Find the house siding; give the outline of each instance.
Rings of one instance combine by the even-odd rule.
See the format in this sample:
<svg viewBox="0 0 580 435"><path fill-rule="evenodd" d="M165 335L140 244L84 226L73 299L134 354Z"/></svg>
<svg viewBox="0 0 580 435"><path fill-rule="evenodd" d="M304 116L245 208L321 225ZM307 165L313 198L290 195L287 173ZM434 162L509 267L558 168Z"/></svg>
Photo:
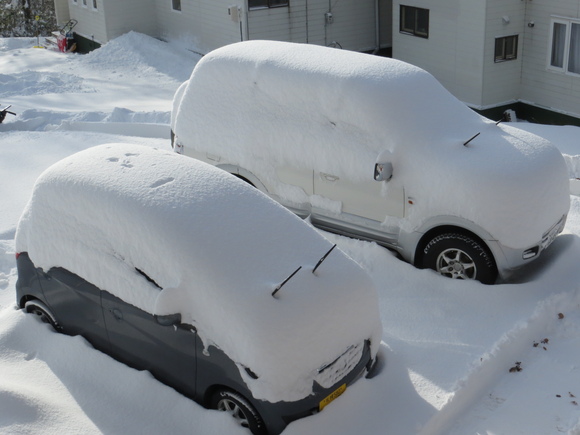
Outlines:
<svg viewBox="0 0 580 435"><path fill-rule="evenodd" d="M92 8L92 0L87 0L87 6L83 6L83 0L77 0L75 3L73 0L69 0L69 10L71 19L76 19L78 22L74 29L75 32L88 39L93 40L101 44L108 40L106 30L104 14L104 7L103 0L97 0L97 9Z"/></svg>
<svg viewBox="0 0 580 435"><path fill-rule="evenodd" d="M108 0L104 5L106 31L107 33L107 40L113 39L130 31L134 31L150 35L155 36L157 32L152 0L132 0L112 1Z"/></svg>
<svg viewBox="0 0 580 435"><path fill-rule="evenodd" d="M290 5L285 7L257 9L248 11L248 39L267 39L330 46L338 46L348 50L363 51L370 51L377 48L377 39L375 30L376 16L376 0L356 0L333 2L326 0L290 0ZM389 32L382 32L379 45L389 48L392 44L390 24L392 6L392 0L380 0L379 6L381 19L381 23L388 28ZM328 12L332 14L332 23L328 23L325 16Z"/></svg>
<svg viewBox="0 0 580 435"><path fill-rule="evenodd" d="M55 0L54 5L55 3L55 14L56 18L57 26L61 27L65 25L70 19L70 15L68 3L69 0Z"/></svg>
<svg viewBox="0 0 580 435"><path fill-rule="evenodd" d="M580 0L560 0L556 2L552 0L527 0L526 22L534 21L534 28L526 27L525 44L526 49L524 57L520 99L525 102L560 112L580 117L580 76L555 71L548 69L552 17L580 18Z"/></svg>
<svg viewBox="0 0 580 435"><path fill-rule="evenodd" d="M520 83L521 83L522 62L526 49L524 30L526 28L525 21L525 13L526 5L524 0L487 0L485 21L486 29L483 57L483 83L481 100L473 103L478 108L484 108L517 101L521 93ZM499 37L518 35L517 59L495 63L495 40Z"/></svg>
<svg viewBox="0 0 580 435"><path fill-rule="evenodd" d="M218 47L242 40L243 33L245 25L242 13L239 21L235 22L229 14L229 7L236 4L230 0L181 0L181 12L173 11L171 0L154 0L158 26L160 30L159 36L163 38L180 40L190 46L192 50L206 53ZM238 5L242 11L244 6Z"/></svg>
<svg viewBox="0 0 580 435"><path fill-rule="evenodd" d="M435 5L429 0L394 1L393 8L393 57L418 66L428 71L438 79L441 83L445 87L459 99L470 105L480 105L483 91L483 53L485 42L485 4L482 0L472 1L453 0L439 1ZM427 39L399 32L400 4L429 9L429 35Z"/></svg>

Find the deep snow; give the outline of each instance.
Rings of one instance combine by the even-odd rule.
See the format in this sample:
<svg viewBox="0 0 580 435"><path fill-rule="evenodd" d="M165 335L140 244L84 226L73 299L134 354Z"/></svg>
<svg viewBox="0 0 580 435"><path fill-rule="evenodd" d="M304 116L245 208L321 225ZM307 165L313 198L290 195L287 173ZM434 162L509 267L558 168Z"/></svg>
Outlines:
<svg viewBox="0 0 580 435"><path fill-rule="evenodd" d="M9 117L0 127L0 395L0 431L4 433L194 433L198 434L245 433L222 414L204 409L151 378L147 372L137 372L92 349L82 338L58 335L14 307L15 285L14 237L17 223L39 174L51 164L79 150L110 142L138 143L170 150L169 127L171 100L179 84L188 77L198 57L176 45L166 44L133 32L109 43L89 56L67 55L34 48L36 39L0 39L0 104L11 104L18 117ZM378 245L326 234L369 272L379 291L384 343L380 351L387 363L374 380L361 379L320 414L292 423L284 434L453 434L479 433L502 434L580 434L580 271L577 265L580 254L580 199L571 195L571 208L565 231L530 269L521 271L513 282L491 286L440 278L431 271L414 269ZM564 152L571 178L580 176L574 167L580 159L580 134L577 127L536 127L534 132L551 140ZM521 371L511 370L520 361Z"/></svg>

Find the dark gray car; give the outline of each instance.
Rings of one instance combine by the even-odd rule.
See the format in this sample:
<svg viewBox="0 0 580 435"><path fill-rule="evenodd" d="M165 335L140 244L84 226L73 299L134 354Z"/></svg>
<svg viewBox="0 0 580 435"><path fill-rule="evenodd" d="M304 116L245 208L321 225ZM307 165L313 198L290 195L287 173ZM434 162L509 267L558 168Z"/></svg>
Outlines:
<svg viewBox="0 0 580 435"><path fill-rule="evenodd" d="M116 144L98 147L76 154L45 172L38 181L31 200L21 220L16 237L18 275L16 304L67 335L83 335L94 347L139 370L148 370L159 380L206 407L228 411L255 434L279 434L291 421L316 413L341 394L348 385L373 368L381 331L373 291L359 267L301 220L249 186L231 176L192 159L149 148ZM308 394L291 397L279 392L276 385L260 389L259 383L277 383L277 370L282 387L288 370L282 360L274 368L269 362L273 355L294 355L299 366L301 357L284 337L267 337L277 326L263 324L264 304L273 313L295 335L300 346L302 331L310 331L303 341L305 352L315 365L311 368ZM234 225L231 217L211 213L226 197L238 210L234 217L240 223L236 238L222 241L219 232L197 227L200 213L217 227ZM295 273L281 276L277 286L251 292L269 280L255 277L269 272L268 263L273 254L288 258ZM273 218L273 233L264 225L259 230L271 241L254 245L255 251L274 249L260 254L263 264L256 265L254 256L242 253L252 243L250 227L265 213ZM360 340L320 333L320 320L325 321L338 315L335 331L340 332L339 322L356 331ZM238 325L247 340L239 350L222 337L219 324ZM302 309L309 310L308 302L330 311L309 321ZM313 340L321 350L331 345L336 349L332 358L307 350ZM149 261L145 246L153 242L160 256ZM176 283L181 269L194 273L195 278ZM204 273L220 284L206 291ZM165 264L166 247L172 247L175 257ZM161 180L178 190L160 192ZM73 203L82 196L94 207ZM339 282L351 287L352 296L340 289ZM210 239L215 247L215 258L206 242ZM234 273L228 286L228 263ZM54 203L63 194L70 202ZM203 259L203 266L194 266L195 258ZM173 217L171 222L160 223L157 219ZM206 195L216 185L216 197ZM329 290L331 298L318 298ZM176 198L177 193L196 199ZM202 248L200 256L188 254ZM290 299L307 296L306 302ZM212 270L212 258L220 259ZM234 309L227 311L227 306L232 300ZM247 259L251 264L234 265ZM115 163L102 169L103 162ZM353 320L345 316L352 309ZM224 331L235 338L236 331ZM118 235L113 228L124 227ZM292 249L297 241L301 249ZM302 260L293 253L302 252ZM102 257L102 263L92 263Z"/></svg>

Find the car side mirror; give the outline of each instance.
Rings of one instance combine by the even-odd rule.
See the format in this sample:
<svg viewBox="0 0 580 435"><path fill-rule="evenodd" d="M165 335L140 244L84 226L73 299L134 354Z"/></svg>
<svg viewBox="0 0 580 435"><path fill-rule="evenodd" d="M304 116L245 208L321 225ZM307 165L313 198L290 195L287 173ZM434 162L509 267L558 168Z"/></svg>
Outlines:
<svg viewBox="0 0 580 435"><path fill-rule="evenodd" d="M374 173L374 179L377 181L388 181L392 178L393 174L393 167L391 162L379 162L375 164Z"/></svg>
<svg viewBox="0 0 580 435"><path fill-rule="evenodd" d="M156 318L157 323L163 326L170 326L179 325L181 322L181 316L180 312L175 314L165 315L155 315L155 320Z"/></svg>

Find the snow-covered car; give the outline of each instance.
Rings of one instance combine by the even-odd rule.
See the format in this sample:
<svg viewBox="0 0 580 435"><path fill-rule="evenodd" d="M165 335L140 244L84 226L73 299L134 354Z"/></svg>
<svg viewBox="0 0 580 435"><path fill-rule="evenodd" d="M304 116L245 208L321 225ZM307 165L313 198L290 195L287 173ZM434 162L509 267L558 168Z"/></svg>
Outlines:
<svg viewBox="0 0 580 435"><path fill-rule="evenodd" d="M537 258L563 229L570 204L566 164L557 149L541 138L483 118L452 96L433 76L419 68L392 59L317 46L270 41L247 41L220 48L206 55L174 95L172 119L173 150L209 163L244 179L300 215L310 215L313 224L330 231L374 241L397 251L404 259L419 267L433 269L445 276L491 283Z"/></svg>
<svg viewBox="0 0 580 435"><path fill-rule="evenodd" d="M357 379L374 371L382 332L376 289L367 274L349 257L295 215L251 186L210 165L166 151L136 145L106 144L77 153L53 165L40 176L18 225L16 237L18 275L16 304L66 334L83 336L96 348L137 369L149 370L155 377L207 407L229 411L254 433L279 434L291 421L319 412Z"/></svg>

